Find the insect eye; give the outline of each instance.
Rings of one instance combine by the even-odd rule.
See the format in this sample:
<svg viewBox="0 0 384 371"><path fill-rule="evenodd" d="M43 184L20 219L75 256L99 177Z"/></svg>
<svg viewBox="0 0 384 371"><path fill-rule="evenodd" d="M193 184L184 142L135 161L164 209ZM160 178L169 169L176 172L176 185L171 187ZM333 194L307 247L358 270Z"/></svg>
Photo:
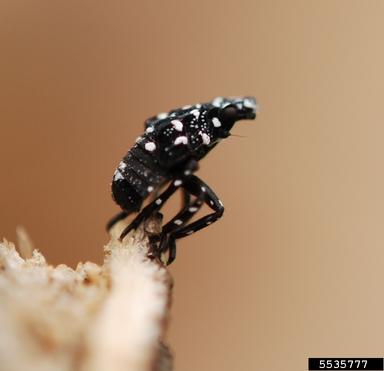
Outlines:
<svg viewBox="0 0 384 371"><path fill-rule="evenodd" d="M235 106L231 105L229 105L222 110L222 114L221 115L224 120L232 121L236 119L237 115L237 109Z"/></svg>

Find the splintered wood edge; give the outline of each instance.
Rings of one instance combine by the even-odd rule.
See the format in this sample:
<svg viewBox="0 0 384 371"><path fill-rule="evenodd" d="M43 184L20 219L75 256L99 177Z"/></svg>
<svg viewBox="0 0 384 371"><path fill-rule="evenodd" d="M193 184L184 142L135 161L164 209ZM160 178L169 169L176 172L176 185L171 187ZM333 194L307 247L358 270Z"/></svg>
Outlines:
<svg viewBox="0 0 384 371"><path fill-rule="evenodd" d="M147 235L148 231L157 227L155 221L151 221L144 226L129 235L121 242L116 239L115 231L120 232L121 228L117 227L112 233L113 238L106 247L106 257L104 265L108 270L111 283L111 292L99 314L99 318L92 334L92 348L95 352L91 359L95 361L89 370L119 370L119 365L125 365L121 370L142 370L153 369L153 365L161 352L162 347L159 342L164 334L164 330L168 317L168 309L170 301L170 289L172 285L171 277L162 263L148 258L149 246ZM111 358L116 363L111 365Z"/></svg>
<svg viewBox="0 0 384 371"><path fill-rule="evenodd" d="M47 264L43 255L36 250L31 253L25 253L25 241L23 246L25 259L16 252L14 245L5 241L0 244L0 344L0 361L4 371L11 371L19 369L37 370L126 371L168 371L172 369L172 357L163 343L168 317L172 284L172 279L162 262L148 258L149 247L148 236L159 228L159 223L153 220L129 234L121 243L116 237L125 223L120 223L113 229L110 241L105 248L105 258L102 267L92 263L80 263L75 270L64 265L54 267ZM23 241L28 239L23 230Z"/></svg>

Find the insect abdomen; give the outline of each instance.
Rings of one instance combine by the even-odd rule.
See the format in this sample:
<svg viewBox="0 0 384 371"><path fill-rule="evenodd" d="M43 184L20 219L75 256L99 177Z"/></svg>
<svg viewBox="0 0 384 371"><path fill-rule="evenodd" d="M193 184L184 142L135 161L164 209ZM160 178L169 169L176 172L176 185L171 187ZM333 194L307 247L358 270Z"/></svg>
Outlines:
<svg viewBox="0 0 384 371"><path fill-rule="evenodd" d="M142 203L150 193L167 181L166 175L154 162L154 158L145 153L143 149L136 145L130 150L120 163L115 173L112 184L112 195L117 204L124 210L129 212L140 210Z"/></svg>

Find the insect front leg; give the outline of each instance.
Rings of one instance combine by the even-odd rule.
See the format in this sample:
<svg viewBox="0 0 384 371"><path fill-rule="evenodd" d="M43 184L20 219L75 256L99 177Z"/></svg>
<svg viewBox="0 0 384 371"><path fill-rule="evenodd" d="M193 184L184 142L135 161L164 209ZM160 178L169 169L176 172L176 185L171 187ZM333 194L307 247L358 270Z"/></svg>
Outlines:
<svg viewBox="0 0 384 371"><path fill-rule="evenodd" d="M195 201L195 205L190 208L189 213L185 212L179 215L179 219L174 218L163 228L163 232L167 232L162 235L159 250L162 252L168 249L170 253L167 264L170 264L174 259L176 251L175 241L178 239L183 238L211 224L217 220L223 215L224 207L220 200L209 186L196 176L192 176L183 186L186 191L198 198ZM207 215L187 225L184 225L200 208L203 202L207 204L213 211L213 213Z"/></svg>

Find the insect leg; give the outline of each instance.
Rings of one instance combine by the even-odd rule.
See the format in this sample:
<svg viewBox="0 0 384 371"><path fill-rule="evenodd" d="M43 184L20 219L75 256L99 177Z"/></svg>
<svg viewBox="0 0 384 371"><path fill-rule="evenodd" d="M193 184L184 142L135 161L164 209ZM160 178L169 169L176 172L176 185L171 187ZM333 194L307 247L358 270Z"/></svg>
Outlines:
<svg viewBox="0 0 384 371"><path fill-rule="evenodd" d="M201 208L204 201L200 198L196 198L192 203L185 204L179 213L166 224L162 229L162 233L170 233L184 225L195 215L197 211ZM185 194L190 194L184 190Z"/></svg>
<svg viewBox="0 0 384 371"><path fill-rule="evenodd" d="M106 227L107 231L111 231L110 230L115 224L121 220L125 219L129 214L127 211L121 211L109 220Z"/></svg>
<svg viewBox="0 0 384 371"><path fill-rule="evenodd" d="M176 250L175 244L175 240L185 237L209 225L219 219L223 215L224 207L220 200L208 185L196 176L192 176L183 186L189 192L197 197L195 203L199 202L201 203L196 205L197 209L193 209L194 213L201 207L202 201L206 203L214 212L205 216L190 224L182 226L179 222L174 224L180 224L176 229L174 228L168 227L168 236L162 236L159 248L160 251L164 251L168 248L170 252L167 264L169 264L174 260L173 255L176 253L172 250ZM189 219L194 215L193 215L186 219ZM168 224L164 227L163 231Z"/></svg>
<svg viewBox="0 0 384 371"><path fill-rule="evenodd" d="M190 200L191 198L189 192L188 192L183 189L182 198L182 210L185 210L190 204Z"/></svg>
<svg viewBox="0 0 384 371"><path fill-rule="evenodd" d="M195 214L202 206L203 202L200 198L196 198L192 203L191 200L191 194L187 190L183 189L182 200L182 209L166 224L162 228L160 242L157 250L161 252L166 251L167 247L167 235L175 230L180 228L180 226L185 225Z"/></svg>
<svg viewBox="0 0 384 371"><path fill-rule="evenodd" d="M175 239L173 239L169 241L168 242L167 246L168 244L169 253L167 263L167 265L169 265L175 260L176 256L176 244Z"/></svg>
<svg viewBox="0 0 384 371"><path fill-rule="evenodd" d="M146 219L152 215L154 211L159 211L167 200L175 193L182 183L179 178L171 183L165 191L153 201L144 208L126 228L122 232L119 239L121 241L131 230L135 229Z"/></svg>
<svg viewBox="0 0 384 371"><path fill-rule="evenodd" d="M186 224L196 213L201 207L203 203L202 199L196 198L193 202L188 205L185 205L181 211L162 228L161 236L160 241L158 245L157 250L160 254L168 250L169 254L168 258L167 265L171 264L175 258L176 254L176 243L174 238L170 238L172 233L177 230L182 226ZM188 194L185 190L185 194Z"/></svg>
<svg viewBox="0 0 384 371"><path fill-rule="evenodd" d="M197 231L211 224L217 220L223 215L224 209L223 203L221 201L209 186L199 178L195 176L193 176L184 184L184 188L192 194L196 196L208 205L213 211L213 213L207 215L188 225L184 226L176 231L174 235L176 239L184 237Z"/></svg>

